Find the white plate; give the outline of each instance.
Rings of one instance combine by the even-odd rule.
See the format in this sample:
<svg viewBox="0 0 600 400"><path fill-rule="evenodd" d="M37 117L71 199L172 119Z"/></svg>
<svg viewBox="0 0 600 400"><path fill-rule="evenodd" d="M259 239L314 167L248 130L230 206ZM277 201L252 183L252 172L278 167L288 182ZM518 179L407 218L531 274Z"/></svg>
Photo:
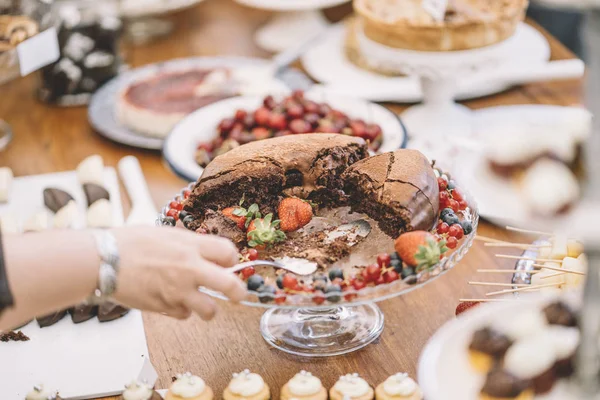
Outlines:
<svg viewBox="0 0 600 400"><path fill-rule="evenodd" d="M478 203L480 215L500 225L521 223L530 219L531 213L522 199L517 186L510 180L501 177L492 172L482 151L464 150L457 154L452 163L455 178L469 190ZM514 106L503 106L481 109L474 112L474 136L470 139L476 142L478 137L488 134L501 134L498 127L516 124L520 126L534 126L547 125L549 130L560 124L565 124L560 113L573 108L569 107L542 105L516 105Z"/></svg>
<svg viewBox="0 0 600 400"><path fill-rule="evenodd" d="M468 346L475 331L486 326L493 321L510 320L513 315L527 308L534 307L540 308L555 299L542 296L522 296L524 301L493 303L481 305L448 322L430 339L420 357L418 368L418 381L427 400L478 400L480 390L484 382L485 377L472 369L468 356ZM567 388L564 382L559 382L550 394L536 399L568 400L574 398L566 394ZM576 299L568 298L568 302L576 304Z"/></svg>
<svg viewBox="0 0 600 400"><path fill-rule="evenodd" d="M302 64L310 76L321 83L330 84L332 88L344 93L348 89L354 96L374 101L417 102L422 100L422 93L418 77L388 77L360 68L347 59L345 52L345 39L347 27L343 23L337 26L330 29L330 33L302 56ZM516 62L526 64L544 63L550 59L550 51L548 42L538 31L527 25L523 25L521 29L522 33L527 39L527 47L520 41L521 46L516 46L514 50L514 58ZM488 72L473 73L459 80L459 92L456 99L465 100L494 94L509 89L510 85L493 82L493 76ZM492 79L481 85L482 79L486 74Z"/></svg>
<svg viewBox="0 0 600 400"><path fill-rule="evenodd" d="M250 7L274 11L290 11L313 10L322 9L336 6L347 2L350 0L235 0L236 2Z"/></svg>
<svg viewBox="0 0 600 400"><path fill-rule="evenodd" d="M47 388L59 390L63 397L71 399L84 399L101 397L121 393L123 385L138 377L144 363L149 357L141 313L132 309L126 316L114 321L101 323L95 318L80 324L73 324L69 314L56 324L45 328L40 328L35 320L21 329L32 340L25 342L14 342L0 343L0 384L3 399L24 399L26 394L37 384L43 383ZM10 212L21 223L34 213L44 207L43 188L54 187L65 190L73 196L79 207L78 227L85 227L85 216L86 202L84 193L74 171L15 178L8 205L0 205L0 216ZM115 225L123 225L123 214L116 171L112 168L105 169L104 185L110 193Z"/></svg>
<svg viewBox="0 0 600 400"><path fill-rule="evenodd" d="M218 102L205 107L192 113L178 124L167 138L163 151L163 156L175 173L190 181L196 181L201 175L204 169L195 163L194 154L199 143L212 141L216 134L216 129L221 120L232 116L237 109L254 110L262 105L263 97L237 97ZM407 134L399 118L389 110L379 105L360 100L343 97L323 96L318 93L305 93L305 97L318 102L324 102L345 113L352 118L360 118L369 123L376 123L381 126L383 133L383 141L380 151L384 152L393 151L406 145Z"/></svg>
<svg viewBox="0 0 600 400"><path fill-rule="evenodd" d="M122 73L107 83L94 93L91 99L88 111L88 120L96 132L113 141L130 146L146 149L155 150L161 150L165 139L147 136L136 132L120 124L115 111L115 106L118 102L118 95L133 82L164 71L175 71L196 68L214 68L218 67L233 68L244 66L259 66L266 65L269 61L264 59L237 57L196 57L192 58L177 59L164 62L151 64ZM279 79L288 87L295 89L306 89L313 84L303 73L293 69L284 70Z"/></svg>

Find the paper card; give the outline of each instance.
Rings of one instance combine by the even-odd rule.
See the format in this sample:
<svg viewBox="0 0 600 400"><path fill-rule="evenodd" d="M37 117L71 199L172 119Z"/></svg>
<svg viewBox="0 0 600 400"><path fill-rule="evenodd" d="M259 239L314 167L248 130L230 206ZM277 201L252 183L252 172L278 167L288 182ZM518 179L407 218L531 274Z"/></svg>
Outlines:
<svg viewBox="0 0 600 400"><path fill-rule="evenodd" d="M55 28L50 28L25 41L17 46L17 52L19 60L21 76L24 76L58 60L60 55L57 33Z"/></svg>
<svg viewBox="0 0 600 400"><path fill-rule="evenodd" d="M444 19L448 3L448 0L423 0L422 3L423 8L437 21L443 21Z"/></svg>
<svg viewBox="0 0 600 400"><path fill-rule="evenodd" d="M145 383L153 387L158 379L158 375L156 371L150 361L148 357L145 357L143 366L138 376L137 381Z"/></svg>

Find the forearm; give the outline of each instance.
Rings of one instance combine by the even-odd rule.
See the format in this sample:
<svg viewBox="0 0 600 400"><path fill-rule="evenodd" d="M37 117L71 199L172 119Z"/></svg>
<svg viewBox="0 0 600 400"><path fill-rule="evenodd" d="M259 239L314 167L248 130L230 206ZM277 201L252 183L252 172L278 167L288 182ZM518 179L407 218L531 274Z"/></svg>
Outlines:
<svg viewBox="0 0 600 400"><path fill-rule="evenodd" d="M3 243L7 278L14 298L14 306L5 310L0 316L0 330L9 329L37 316L68 307L81 301L91 294L97 286L98 273L100 259L96 250L94 238L89 231L51 231L39 233L30 233L22 235L3 235Z"/></svg>

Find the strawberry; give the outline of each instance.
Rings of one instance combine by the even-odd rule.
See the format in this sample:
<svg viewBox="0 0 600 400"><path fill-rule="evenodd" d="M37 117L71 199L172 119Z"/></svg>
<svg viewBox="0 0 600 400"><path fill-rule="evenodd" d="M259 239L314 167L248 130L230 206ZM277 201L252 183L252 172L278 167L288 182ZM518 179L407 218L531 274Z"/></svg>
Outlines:
<svg viewBox="0 0 600 400"><path fill-rule="evenodd" d="M245 200L243 196L237 207L228 207L221 211L223 215L233 220L241 230L245 230L250 224L253 219L257 218L261 218L261 214L259 208L257 204L253 204L247 209L242 206Z"/></svg>
<svg viewBox="0 0 600 400"><path fill-rule="evenodd" d="M229 207L222 210L222 214L226 217L234 221L237 225L239 229L244 230L245 230L246 219L247 220L246 216L239 216L235 214L237 210L240 210L242 208L234 207ZM239 211L237 212L240 213Z"/></svg>
<svg viewBox="0 0 600 400"><path fill-rule="evenodd" d="M309 223L313 216L312 206L307 202L298 198L290 197L291 198L286 198L281 201L278 208L278 215L281 222L280 227L283 232L290 232L298 230Z"/></svg>
<svg viewBox="0 0 600 400"><path fill-rule="evenodd" d="M455 314L457 316L472 308L481 304L481 302L468 301L466 302L462 302L456 307Z"/></svg>
<svg viewBox="0 0 600 400"><path fill-rule="evenodd" d="M415 231L402 234L395 240L395 249L401 259L407 264L416 268L417 272L424 269L432 267L438 263L442 254L448 251L445 240L437 241L435 236L429 232L425 231Z"/></svg>
<svg viewBox="0 0 600 400"><path fill-rule="evenodd" d="M270 245L279 242L284 241L286 237L285 233L278 229L280 222L279 220L272 221L273 217L273 214L269 214L262 218L254 219L249 223L247 234L248 244L250 247L259 248L263 246Z"/></svg>

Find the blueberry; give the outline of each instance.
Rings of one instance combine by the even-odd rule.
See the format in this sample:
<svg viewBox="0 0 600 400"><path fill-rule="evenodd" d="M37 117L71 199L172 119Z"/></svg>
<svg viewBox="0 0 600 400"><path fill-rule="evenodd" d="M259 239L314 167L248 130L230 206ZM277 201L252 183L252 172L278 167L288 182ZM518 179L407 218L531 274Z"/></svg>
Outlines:
<svg viewBox="0 0 600 400"><path fill-rule="evenodd" d="M394 252L390 253L390 256L391 260L400 260L400 257L398 253L397 252Z"/></svg>
<svg viewBox="0 0 600 400"><path fill-rule="evenodd" d="M264 284L264 279L259 275L255 274L255 275L250 276L247 281L247 286L248 290L252 291L256 291L260 289Z"/></svg>
<svg viewBox="0 0 600 400"><path fill-rule="evenodd" d="M405 267L401 272L401 278L404 279L405 279L411 276L415 275L415 271L413 267Z"/></svg>
<svg viewBox="0 0 600 400"><path fill-rule="evenodd" d="M194 217L191 215L186 215L182 220L182 221L184 225L187 229L190 229L190 224L194 221Z"/></svg>
<svg viewBox="0 0 600 400"><path fill-rule="evenodd" d="M454 214L448 214L441 219L448 224L450 226L454 224L460 223L459 217Z"/></svg>
<svg viewBox="0 0 600 400"><path fill-rule="evenodd" d="M333 294L342 292L341 286L334 284L327 286L324 292L327 296L326 296L329 301L335 303L340 301L341 300L341 296L337 295L331 295Z"/></svg>
<svg viewBox="0 0 600 400"><path fill-rule="evenodd" d="M320 275L315 276L313 280L315 281L313 282L321 281L325 283L325 285L328 281L328 277L327 276L323 274L318 274Z"/></svg>
<svg viewBox="0 0 600 400"><path fill-rule="evenodd" d="M401 273L403 269L403 265L402 260L398 259L392 259L390 266L394 268L394 269L397 273Z"/></svg>
<svg viewBox="0 0 600 400"><path fill-rule="evenodd" d="M257 290L259 294L258 296L261 303L268 303L274 300L276 291L275 287L268 285L263 285Z"/></svg>
<svg viewBox="0 0 600 400"><path fill-rule="evenodd" d="M280 289L284 289L283 283L283 279L285 275L286 274L281 274L283 275L279 275L276 280L277 287Z"/></svg>
<svg viewBox="0 0 600 400"><path fill-rule="evenodd" d="M444 208L441 212L440 214L440 218L443 220L445 216L452 214L454 214L454 212L452 208Z"/></svg>
<svg viewBox="0 0 600 400"><path fill-rule="evenodd" d="M465 235L468 235L472 233L473 229L471 222L465 220L461 222L460 223L460 224L462 227Z"/></svg>
<svg viewBox="0 0 600 400"><path fill-rule="evenodd" d="M172 217L165 217L162 224L168 226L175 226L176 224L176 222L174 218Z"/></svg>
<svg viewBox="0 0 600 400"><path fill-rule="evenodd" d="M336 268L329 271L329 279L332 281L337 278L344 279L344 275L342 270L337 268Z"/></svg>
<svg viewBox="0 0 600 400"><path fill-rule="evenodd" d="M188 211L183 210L179 212L179 216L180 220L182 220L186 218L186 217L190 215Z"/></svg>
<svg viewBox="0 0 600 400"><path fill-rule="evenodd" d="M447 184L447 188L450 190L452 190L456 188L456 185L454 181L453 180L449 180Z"/></svg>
<svg viewBox="0 0 600 400"><path fill-rule="evenodd" d="M327 287L327 282L322 280L315 280L313 284L313 288L316 290L325 291L326 285Z"/></svg>

